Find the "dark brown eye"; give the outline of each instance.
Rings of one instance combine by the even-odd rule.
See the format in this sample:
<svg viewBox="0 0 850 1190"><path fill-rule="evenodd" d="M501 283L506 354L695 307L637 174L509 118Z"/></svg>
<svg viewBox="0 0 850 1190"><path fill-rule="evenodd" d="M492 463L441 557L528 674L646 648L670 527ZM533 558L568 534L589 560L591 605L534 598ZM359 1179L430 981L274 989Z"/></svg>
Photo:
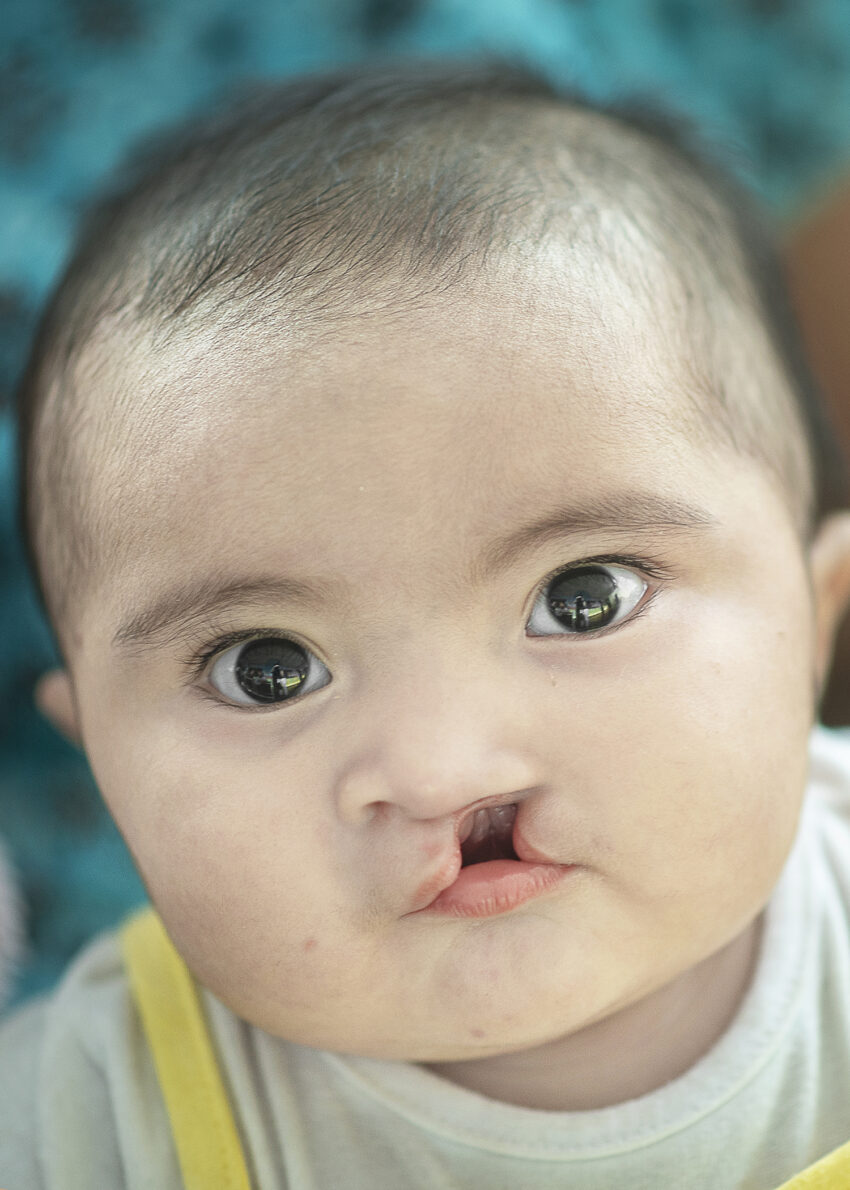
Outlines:
<svg viewBox="0 0 850 1190"><path fill-rule="evenodd" d="M620 604L616 580L607 571L593 567L582 567L559 576L549 584L546 594L551 612L559 622L577 632L582 632L606 626L613 618Z"/></svg>
<svg viewBox="0 0 850 1190"><path fill-rule="evenodd" d="M234 646L221 654L216 660L210 673L210 681L218 691L234 702L244 705L271 704L287 701L326 684L331 678L325 666L308 650L286 638L268 637Z"/></svg>
<svg viewBox="0 0 850 1190"><path fill-rule="evenodd" d="M284 640L265 640L248 643L241 651L235 669L236 681L244 692L263 702L277 702L293 697L300 689L306 680L309 665L306 652L299 646Z"/></svg>
<svg viewBox="0 0 850 1190"><path fill-rule="evenodd" d="M633 571L617 565L589 564L568 569L555 576L540 593L528 623L529 635L579 634L591 632L605 627L631 612L640 600L648 585Z"/></svg>

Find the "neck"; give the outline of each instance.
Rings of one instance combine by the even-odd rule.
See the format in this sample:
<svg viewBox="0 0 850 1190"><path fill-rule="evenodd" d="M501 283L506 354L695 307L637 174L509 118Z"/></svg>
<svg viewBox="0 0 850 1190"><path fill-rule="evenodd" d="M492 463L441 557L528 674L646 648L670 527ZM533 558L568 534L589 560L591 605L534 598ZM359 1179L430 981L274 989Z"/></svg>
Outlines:
<svg viewBox="0 0 850 1190"><path fill-rule="evenodd" d="M751 982L755 969L762 924L761 916L730 944L651 995L584 1029L532 1049L476 1060L431 1064L429 1069L458 1085L502 1102L543 1110L578 1111L600 1109L648 1094L685 1073L712 1048L730 1025Z"/></svg>

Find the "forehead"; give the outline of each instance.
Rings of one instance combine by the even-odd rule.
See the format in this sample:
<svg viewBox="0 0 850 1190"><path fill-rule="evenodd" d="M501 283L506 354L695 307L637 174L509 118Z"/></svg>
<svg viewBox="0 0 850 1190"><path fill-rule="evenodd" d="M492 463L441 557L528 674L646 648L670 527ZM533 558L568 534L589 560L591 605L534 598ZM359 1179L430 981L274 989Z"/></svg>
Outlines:
<svg viewBox="0 0 850 1190"><path fill-rule="evenodd" d="M368 312L318 330L295 323L288 333L192 341L146 371L152 397L128 415L107 483L123 496L113 503L121 543L103 594L123 612L160 580L216 568L224 558L241 567L283 568L322 557L351 570L363 558L365 542L377 543L394 565L450 565L477 539L559 495L589 499L628 488L653 488L674 498L711 487L713 450L707 450L695 410L711 398L700 388L670 279L659 271L648 300L611 262L597 261L571 273L552 260L532 273L527 267L458 289L397 313Z"/></svg>

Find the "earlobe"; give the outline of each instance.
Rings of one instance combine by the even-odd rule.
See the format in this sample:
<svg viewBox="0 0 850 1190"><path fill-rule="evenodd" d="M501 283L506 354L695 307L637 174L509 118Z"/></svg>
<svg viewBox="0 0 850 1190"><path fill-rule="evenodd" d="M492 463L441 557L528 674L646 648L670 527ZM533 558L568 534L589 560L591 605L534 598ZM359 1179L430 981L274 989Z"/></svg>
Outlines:
<svg viewBox="0 0 850 1190"><path fill-rule="evenodd" d="M817 690L822 691L827 679L837 632L850 606L850 510L829 515L821 524L810 549L810 561L816 616L816 674Z"/></svg>
<svg viewBox="0 0 850 1190"><path fill-rule="evenodd" d="M44 674L36 683L34 694L35 702L39 709L52 724L75 745L82 748L82 739L73 687L68 671L64 669L55 669Z"/></svg>

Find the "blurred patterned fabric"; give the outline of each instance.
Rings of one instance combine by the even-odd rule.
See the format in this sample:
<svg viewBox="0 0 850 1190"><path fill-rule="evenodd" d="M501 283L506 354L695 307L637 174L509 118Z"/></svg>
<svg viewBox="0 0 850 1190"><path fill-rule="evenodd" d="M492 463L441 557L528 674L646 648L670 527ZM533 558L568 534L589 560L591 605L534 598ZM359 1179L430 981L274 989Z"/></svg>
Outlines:
<svg viewBox="0 0 850 1190"><path fill-rule="evenodd" d="M8 0L3 4L0 85L0 626L0 828L19 876L26 912L28 950L15 987L16 1001L50 986L70 956L97 930L112 924L144 894L122 842L102 807L85 760L39 717L32 704L32 683L56 659L53 643L35 603L14 527L14 456L10 404L38 310L64 258L79 211L135 138L215 99L245 79L279 76L387 55L498 53L530 62L556 81L574 84L593 97L650 96L692 117L709 141L721 147L728 163L782 218L790 218L850 171L850 5L841 0L542 0L241 0Z"/></svg>

